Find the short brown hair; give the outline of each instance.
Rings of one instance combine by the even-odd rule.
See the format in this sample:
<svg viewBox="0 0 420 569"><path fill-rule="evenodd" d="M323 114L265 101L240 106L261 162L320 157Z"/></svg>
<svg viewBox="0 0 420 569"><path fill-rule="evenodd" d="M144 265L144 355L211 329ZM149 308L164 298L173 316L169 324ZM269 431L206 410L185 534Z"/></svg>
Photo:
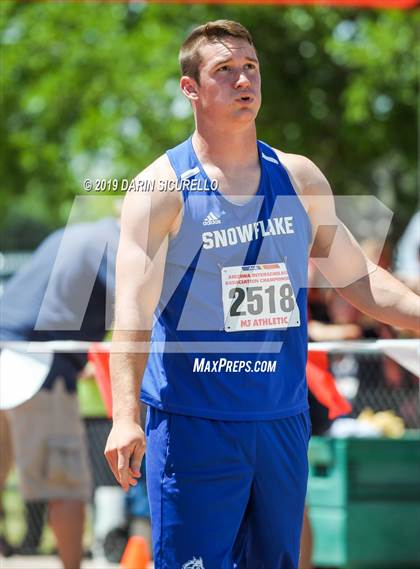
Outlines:
<svg viewBox="0 0 420 569"><path fill-rule="evenodd" d="M228 37L240 38L245 40L255 48L250 32L238 22L227 20L211 21L194 29L183 43L180 50L179 59L182 75L186 75L193 78L199 83L199 67L202 61L199 49L204 43L209 43L216 42Z"/></svg>

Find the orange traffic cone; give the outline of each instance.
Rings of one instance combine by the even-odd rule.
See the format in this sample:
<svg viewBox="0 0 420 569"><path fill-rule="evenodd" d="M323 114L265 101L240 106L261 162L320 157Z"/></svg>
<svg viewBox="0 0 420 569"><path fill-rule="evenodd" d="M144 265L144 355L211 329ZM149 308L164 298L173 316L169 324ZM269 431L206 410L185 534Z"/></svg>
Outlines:
<svg viewBox="0 0 420 569"><path fill-rule="evenodd" d="M147 569L148 566L151 560L150 549L147 540L142 536L135 535L130 537L128 541L121 560L121 567L124 569Z"/></svg>

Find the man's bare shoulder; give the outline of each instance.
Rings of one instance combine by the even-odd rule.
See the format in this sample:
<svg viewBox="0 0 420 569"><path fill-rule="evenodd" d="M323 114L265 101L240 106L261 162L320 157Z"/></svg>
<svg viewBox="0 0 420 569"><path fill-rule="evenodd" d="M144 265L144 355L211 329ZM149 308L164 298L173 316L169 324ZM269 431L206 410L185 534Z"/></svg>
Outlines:
<svg viewBox="0 0 420 569"><path fill-rule="evenodd" d="M180 192L172 189L178 180L166 153L158 158L138 174L133 180L125 196L123 208L123 220L135 227L141 222L159 226L164 230L172 232L177 223L177 218L182 208L182 197Z"/></svg>
<svg viewBox="0 0 420 569"><path fill-rule="evenodd" d="M135 176L129 190L126 197L134 206L140 202L145 201L152 205L153 209L179 210L182 203L181 192L172 189L177 182L177 178L175 173L166 154L163 154Z"/></svg>
<svg viewBox="0 0 420 569"><path fill-rule="evenodd" d="M311 196L312 195L331 195L331 189L327 179L320 169L308 158L302 155L287 153L274 149L279 159L288 172L297 193L301 195Z"/></svg>
<svg viewBox="0 0 420 569"><path fill-rule="evenodd" d="M134 179L135 183L141 181L150 182L149 187L154 194L175 194L180 192L174 192L164 191L168 189L171 183L176 183L177 178L172 166L167 155L164 154L160 156L137 175ZM142 184L136 184L140 186Z"/></svg>
<svg viewBox="0 0 420 569"><path fill-rule="evenodd" d="M166 153L161 155L138 174L135 179L146 179L153 180L161 177L164 179L176 179L176 176L168 157Z"/></svg>

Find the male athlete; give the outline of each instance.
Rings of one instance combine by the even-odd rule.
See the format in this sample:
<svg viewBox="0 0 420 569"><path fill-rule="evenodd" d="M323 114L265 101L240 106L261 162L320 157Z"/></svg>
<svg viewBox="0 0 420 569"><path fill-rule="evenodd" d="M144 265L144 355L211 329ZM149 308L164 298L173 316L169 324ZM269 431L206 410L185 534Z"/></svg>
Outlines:
<svg viewBox="0 0 420 569"><path fill-rule="evenodd" d="M113 473L125 490L135 484L146 445L145 435L139 426L139 392L142 379L142 400L151 407L146 429L148 488L152 518L155 567L159 569L297 568L307 476L307 445L310 434L305 370L307 349L306 284L309 250L332 285L340 288L340 293L365 313L394 325L419 330L420 300L392 276L369 263L350 233L336 218L331 188L320 170L307 158L283 153L257 140L255 121L261 102L259 62L249 32L237 22L217 21L200 26L191 33L181 48L181 89L193 107L196 127L192 137L156 160L134 180L138 188L154 183L155 192L129 191L123 207L121 238L117 261L117 301L111 365L113 392L113 426L105 452ZM179 191L161 191L178 186Z"/></svg>

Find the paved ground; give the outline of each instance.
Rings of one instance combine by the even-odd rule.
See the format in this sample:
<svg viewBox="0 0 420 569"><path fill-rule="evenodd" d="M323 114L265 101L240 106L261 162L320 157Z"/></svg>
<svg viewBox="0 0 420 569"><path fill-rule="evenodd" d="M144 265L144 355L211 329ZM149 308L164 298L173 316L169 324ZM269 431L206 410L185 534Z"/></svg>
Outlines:
<svg viewBox="0 0 420 569"><path fill-rule="evenodd" d="M62 566L56 556L14 556L6 558L0 556L0 569L62 569ZM103 559L95 559L87 560L83 560L82 569L116 569L120 567L118 564L112 564ZM153 563L151 563L148 569L153 569Z"/></svg>
<svg viewBox="0 0 420 569"><path fill-rule="evenodd" d="M0 569L63 569L57 557L53 556L13 556L8 558L0 557ZM108 563L106 560L97 559L83 560L82 569L105 569L118 568L120 565Z"/></svg>

